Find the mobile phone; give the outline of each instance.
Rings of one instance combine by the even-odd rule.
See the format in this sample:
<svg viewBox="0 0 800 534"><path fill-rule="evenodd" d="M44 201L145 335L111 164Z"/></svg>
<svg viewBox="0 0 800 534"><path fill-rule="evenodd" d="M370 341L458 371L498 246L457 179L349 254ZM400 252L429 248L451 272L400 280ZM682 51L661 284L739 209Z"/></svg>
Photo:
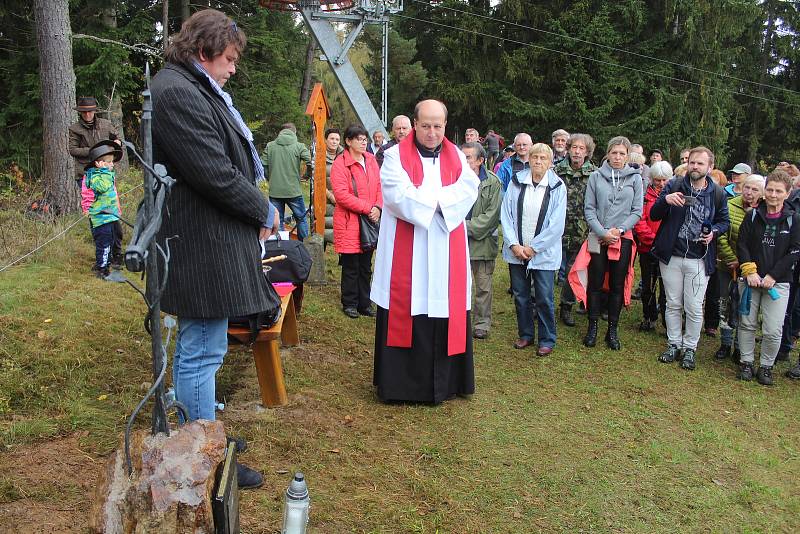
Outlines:
<svg viewBox="0 0 800 534"><path fill-rule="evenodd" d="M697 198L692 196L684 196L684 205L687 206L693 206L697 203Z"/></svg>

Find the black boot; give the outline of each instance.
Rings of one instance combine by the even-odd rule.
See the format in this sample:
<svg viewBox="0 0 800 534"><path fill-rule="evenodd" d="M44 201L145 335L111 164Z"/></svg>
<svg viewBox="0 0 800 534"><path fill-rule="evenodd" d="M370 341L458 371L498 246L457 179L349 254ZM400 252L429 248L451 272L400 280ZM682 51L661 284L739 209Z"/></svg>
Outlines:
<svg viewBox="0 0 800 534"><path fill-rule="evenodd" d="M763 365L758 368L758 370L756 374L756 378L759 384L767 386L772 386L774 383L772 375L772 366L763 366Z"/></svg>
<svg viewBox="0 0 800 534"><path fill-rule="evenodd" d="M593 347L596 345L598 330L598 318L589 318L587 332L583 340L584 346L589 347Z"/></svg>
<svg viewBox="0 0 800 534"><path fill-rule="evenodd" d="M731 346L722 344L716 352L714 356L716 360L725 360L730 358L731 354Z"/></svg>
<svg viewBox="0 0 800 534"><path fill-rule="evenodd" d="M618 325L617 321L610 320L608 324L608 329L605 338L606 343L608 347L612 350L621 350L621 344L618 337Z"/></svg>
<svg viewBox="0 0 800 534"><path fill-rule="evenodd" d="M797 364L785 373L785 376L791 379L796 380L800 380L800 359Z"/></svg>
<svg viewBox="0 0 800 534"><path fill-rule="evenodd" d="M576 325L575 320L572 313L572 307L563 305L560 308L560 318L564 325L571 327Z"/></svg>

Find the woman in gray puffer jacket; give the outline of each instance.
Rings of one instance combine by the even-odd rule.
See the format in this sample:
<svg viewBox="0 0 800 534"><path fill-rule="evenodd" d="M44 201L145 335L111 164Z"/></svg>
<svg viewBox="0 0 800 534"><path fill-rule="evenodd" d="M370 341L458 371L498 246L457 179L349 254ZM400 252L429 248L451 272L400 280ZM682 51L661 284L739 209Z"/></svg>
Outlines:
<svg viewBox="0 0 800 534"><path fill-rule="evenodd" d="M626 279L630 268L633 242L632 228L641 219L643 202L643 183L639 168L626 163L631 141L618 135L610 140L607 147L606 162L589 176L585 197L584 212L590 230L588 247L591 257L588 268L588 280L587 303L589 322L587 333L583 341L586 347L595 347L598 330L598 321L602 311L602 294L605 277L608 273L608 329L605 339L608 347L614 350L620 350L621 346L618 335L618 321L623 302Z"/></svg>

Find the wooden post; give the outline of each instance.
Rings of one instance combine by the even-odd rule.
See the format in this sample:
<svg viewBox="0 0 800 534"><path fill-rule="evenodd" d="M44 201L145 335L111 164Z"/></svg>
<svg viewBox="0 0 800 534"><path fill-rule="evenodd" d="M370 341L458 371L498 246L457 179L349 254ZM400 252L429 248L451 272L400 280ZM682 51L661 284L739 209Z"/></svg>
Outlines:
<svg viewBox="0 0 800 534"><path fill-rule="evenodd" d="M312 91L305 114L311 116L315 127L315 142L316 146L314 170L314 195L312 201L314 213L314 227L311 232L324 237L325 227L326 197L326 149L324 135L326 123L331 114L323 87L321 83L316 83Z"/></svg>

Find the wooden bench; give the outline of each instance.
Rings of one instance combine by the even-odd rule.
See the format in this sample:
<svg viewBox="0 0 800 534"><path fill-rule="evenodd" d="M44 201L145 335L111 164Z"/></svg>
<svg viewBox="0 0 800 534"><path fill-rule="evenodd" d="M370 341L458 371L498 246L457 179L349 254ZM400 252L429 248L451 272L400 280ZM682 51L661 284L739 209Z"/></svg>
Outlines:
<svg viewBox="0 0 800 534"><path fill-rule="evenodd" d="M277 323L268 329L260 331L252 349L256 367L262 402L265 407L273 407L286 405L288 401L283 375L279 341L285 346L295 346L299 344L296 316L292 292L281 296L281 316ZM244 344L249 343L251 333L249 329L244 327L232 327L227 330L229 335Z"/></svg>

